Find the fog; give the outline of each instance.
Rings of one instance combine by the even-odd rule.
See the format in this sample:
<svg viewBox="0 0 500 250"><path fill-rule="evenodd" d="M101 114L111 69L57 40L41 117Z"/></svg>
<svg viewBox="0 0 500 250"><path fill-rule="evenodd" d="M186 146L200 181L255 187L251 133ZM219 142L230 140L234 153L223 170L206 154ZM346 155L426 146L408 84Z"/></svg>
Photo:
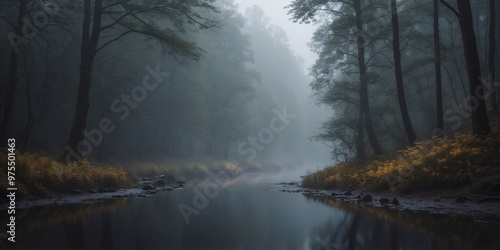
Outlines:
<svg viewBox="0 0 500 250"><path fill-rule="evenodd" d="M0 29L7 38L0 41L3 57L0 63L1 141L15 136L21 151L43 153L68 161L87 159L98 162L124 164L135 162L161 162L167 159L215 159L282 168L320 167L346 160L371 158L398 150L439 132L450 134L466 130L470 124L467 113L473 116L474 133L489 130L486 112L498 112L498 90L488 103L478 102L478 110L467 111L467 76L470 90L479 85L494 92L490 80L498 67L498 52L488 53L495 44L485 42L500 26L488 21L485 3L472 4L477 43L476 54L480 67L469 73L460 41L460 23L452 13L441 8L438 29L441 41L433 40L432 7L426 3L423 7L401 1L400 32L395 33L387 2L366 3L366 10L361 17L356 5L338 1L315 3L319 9L309 7L304 1L220 0L215 2L198 0L193 2L156 2L141 12L141 3L134 5L87 6L69 1L18 6L7 2L1 4L3 16ZM443 43L441 68L432 58L439 53L432 46ZM100 7L115 9L115 12L98 12ZM420 11L411 15L404 12L413 8ZM435 73L433 67L439 68L443 73Z"/></svg>
<svg viewBox="0 0 500 250"><path fill-rule="evenodd" d="M281 27L285 31L288 38L288 43L290 47L296 55L301 64L303 60L303 68L306 75L308 75L309 69L314 63L318 57L311 49L308 44L309 44L318 25L310 24L302 24L292 21L287 9L284 8L292 3L288 0L276 0L272 1L258 0L239 0L235 2L239 5L239 10L243 13L248 8L254 5L261 7L268 17L271 24Z"/></svg>
<svg viewBox="0 0 500 250"><path fill-rule="evenodd" d="M199 5L190 10L188 4L180 4L174 8L185 8L184 12L170 14L162 9L113 23L114 15L103 15L102 31L98 34L93 26L87 27L89 34L82 34L81 23L67 21L73 17L84 18L85 13L74 13L67 8L82 8L78 4L64 1L57 6L47 4L47 18L53 25L40 25L28 41L2 40L2 52L12 55L18 63L2 60L1 76L5 83L0 86L3 123L2 137L18 137L19 150L30 152L37 152L68 161L87 159L112 165L148 162L160 163L169 159L220 159L258 165L263 169L320 168L330 163L331 150L322 142L312 140L320 131L321 125L332 111L317 105L309 85L312 81L308 73L316 58L308 46L316 27L293 23L284 8L289 1L246 1L236 2L223 0L210 7ZM15 68L21 73L15 82L9 70ZM152 26L137 24L139 17L148 19ZM5 2L5 10L15 14L16 7ZM161 19L156 14L173 15L171 19ZM9 23L4 23L0 28L9 33ZM34 9L29 11L45 13L41 10Z"/></svg>
<svg viewBox="0 0 500 250"><path fill-rule="evenodd" d="M0 2L0 96L0 212L0 224L4 224L1 245L6 237L22 249L123 249L297 249L339 248L346 249L396 249L411 245L423 248L499 246L498 220L500 120L500 5L497 1L357 0L21 0ZM421 213L439 213L439 220L430 220Z"/></svg>

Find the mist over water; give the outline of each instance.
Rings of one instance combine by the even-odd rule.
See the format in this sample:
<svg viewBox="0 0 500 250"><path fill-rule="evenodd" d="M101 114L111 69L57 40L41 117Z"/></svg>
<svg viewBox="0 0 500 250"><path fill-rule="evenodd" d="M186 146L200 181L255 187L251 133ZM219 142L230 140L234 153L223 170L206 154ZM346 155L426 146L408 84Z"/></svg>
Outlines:
<svg viewBox="0 0 500 250"><path fill-rule="evenodd" d="M377 0L191 0L187 1L109 0L0 1L0 75L0 225L0 249L401 249L499 249L498 205L500 152L498 130L500 99L498 72L500 21L497 1L415 1Z"/></svg>

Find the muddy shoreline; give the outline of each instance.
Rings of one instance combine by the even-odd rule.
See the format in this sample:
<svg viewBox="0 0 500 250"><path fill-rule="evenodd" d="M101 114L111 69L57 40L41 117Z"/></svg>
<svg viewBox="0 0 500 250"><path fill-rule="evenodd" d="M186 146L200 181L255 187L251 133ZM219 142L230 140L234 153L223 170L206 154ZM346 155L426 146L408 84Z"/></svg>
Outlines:
<svg viewBox="0 0 500 250"><path fill-rule="evenodd" d="M121 199L131 197L140 197L140 198L152 196L162 192L172 191L184 188L184 181L166 180L164 176L159 176L150 178L146 177L141 178L137 186L133 187L109 188L102 188L85 191L79 190L72 190L72 194L64 193L53 193L48 197L44 198L40 197L30 197L20 200L15 200L15 209L25 209L42 206L45 207L67 205L90 204L111 200ZM9 202L6 200L0 200L0 211L9 210Z"/></svg>
<svg viewBox="0 0 500 250"><path fill-rule="evenodd" d="M366 206L407 212L437 214L451 216L462 216L469 217L478 222L491 223L500 224L500 197L484 196L479 196L456 190L427 192L417 193L405 195L401 195L390 193L378 193L355 190L324 190L304 188L300 186L296 181L291 183L279 183L284 189L278 190L283 192L300 193L308 197L322 197L343 202L356 204L362 207Z"/></svg>

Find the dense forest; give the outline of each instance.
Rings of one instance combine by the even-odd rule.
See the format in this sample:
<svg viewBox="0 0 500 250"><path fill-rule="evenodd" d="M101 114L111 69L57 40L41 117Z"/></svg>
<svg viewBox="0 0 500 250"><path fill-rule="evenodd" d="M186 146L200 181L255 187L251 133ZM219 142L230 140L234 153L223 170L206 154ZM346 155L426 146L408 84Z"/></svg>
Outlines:
<svg viewBox="0 0 500 250"><path fill-rule="evenodd" d="M500 33L500 19L495 17L499 7L494 1L362 1L358 0L338 1L321 1L297 0L287 7L295 22L317 23L319 27L310 46L320 57L311 69L313 80L311 84L319 103L330 106L333 110L331 118L324 124L322 133L315 138L332 144L334 158L340 161L355 159L363 161L375 155L383 155L413 144L418 140L435 136L440 137L472 129L474 134L490 133L489 115L498 114L499 107L498 76L499 64L498 60L500 40L495 35Z"/></svg>
<svg viewBox="0 0 500 250"><path fill-rule="evenodd" d="M297 162L302 155L314 154L315 149L304 145L314 124L307 123L315 114L306 111L310 101L303 97L309 94L308 80L297 57L289 47L285 31L271 24L261 8L254 6L241 15L236 4L232 0L158 1L21 1L2 1L0 28L7 38L1 40L2 53L6 56L1 61L1 130L0 138L4 144L7 138L17 138L17 149L26 152L42 152L70 161L86 158L102 162L126 162L177 157L208 157L241 160L256 160L285 159L289 162Z"/></svg>
<svg viewBox="0 0 500 250"><path fill-rule="evenodd" d="M0 202L0 249L400 249L496 249L500 244L500 23L498 0L80 0L0 0L0 74Z"/></svg>
<svg viewBox="0 0 500 250"><path fill-rule="evenodd" d="M472 129L474 135L490 132L490 116L498 113L500 96L497 90L499 41L495 35L500 31L496 1L323 1L295 0L287 7L292 21L314 23L318 28L309 46L320 56L310 70L312 81L304 74L298 56L288 47L286 34L281 28L271 24L261 8L254 7L241 14L235 2L205 0L174 2L109 1L97 0L78 3L70 1L7 1L2 3L0 27L7 39L2 39L2 67L0 139L18 138L18 149L28 152L44 152L68 161L87 158L99 161L136 161L169 157L211 157L252 161L256 158L295 162L302 156L316 157L318 150L305 144L308 137L329 144L335 162L356 159L361 161L413 145L418 140ZM310 111L310 88L317 103L330 108L330 117L316 136L314 126L308 122L319 115Z"/></svg>

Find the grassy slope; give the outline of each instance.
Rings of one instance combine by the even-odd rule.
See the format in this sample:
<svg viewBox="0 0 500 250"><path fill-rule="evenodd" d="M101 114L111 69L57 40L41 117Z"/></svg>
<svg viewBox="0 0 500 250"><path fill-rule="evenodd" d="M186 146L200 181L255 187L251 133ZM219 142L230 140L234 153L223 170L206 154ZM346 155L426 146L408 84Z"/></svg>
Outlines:
<svg viewBox="0 0 500 250"><path fill-rule="evenodd" d="M161 163L138 163L123 167L99 166L86 160L79 162L75 162L68 164L59 162L54 158L37 154L29 154L16 151L15 185L18 189L17 196L23 198L30 195L44 197L48 196L52 193L68 193L75 189L85 191L101 187L105 188L132 187L137 183L137 177L148 176L169 175L175 177L176 180L186 180L194 178L208 178L208 172L217 173L222 170L233 176L240 174L244 170L252 170L249 166L237 166L226 161L213 159L193 160L166 159ZM7 176L7 157L8 152L0 149L0 196L5 197L8 185Z"/></svg>
<svg viewBox="0 0 500 250"><path fill-rule="evenodd" d="M469 192L500 195L500 139L499 122L492 123L495 132L482 138L468 134L457 134L449 138L435 138L422 141L412 147L399 151L391 156L386 156L367 164L361 164L354 162L347 162L328 167L317 172L308 174L304 179L302 185L306 187L329 189L359 189L373 191L391 191L399 193L410 193L416 191L426 191L440 189L464 189Z"/></svg>
<svg viewBox="0 0 500 250"><path fill-rule="evenodd" d="M18 189L17 195L22 198L28 195L45 196L53 192L59 192L64 193L74 189L88 190L100 187L110 188L122 186L131 186L133 183L133 179L125 170L118 168L91 166L89 162L85 160L68 164L61 163L50 157L33 154L20 153L16 151L15 168L15 185ZM7 179L7 151L3 149L0 153L0 177L0 192L5 192L8 184Z"/></svg>

